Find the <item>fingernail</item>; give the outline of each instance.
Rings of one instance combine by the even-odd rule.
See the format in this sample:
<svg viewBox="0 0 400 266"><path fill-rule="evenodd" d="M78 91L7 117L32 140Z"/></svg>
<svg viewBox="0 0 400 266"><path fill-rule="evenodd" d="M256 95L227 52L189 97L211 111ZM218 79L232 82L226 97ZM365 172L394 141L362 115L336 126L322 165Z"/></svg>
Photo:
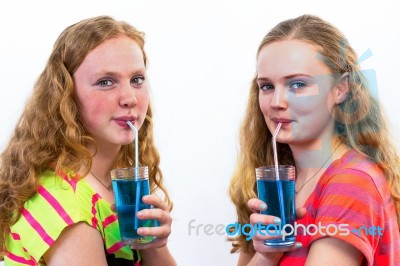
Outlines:
<svg viewBox="0 0 400 266"><path fill-rule="evenodd" d="M143 217L143 212L139 211L139 213L138 211L136 215L138 215L136 216L140 218Z"/></svg>
<svg viewBox="0 0 400 266"><path fill-rule="evenodd" d="M140 228L138 230L137 228L137 232L139 235L143 235L144 233L144 229Z"/></svg>
<svg viewBox="0 0 400 266"><path fill-rule="evenodd" d="M145 200L149 198L149 197L150 196L146 195L142 197L142 200Z"/></svg>
<svg viewBox="0 0 400 266"><path fill-rule="evenodd" d="M278 223L277 224L281 223L281 219L277 217L275 218L274 219L274 223Z"/></svg>
<svg viewBox="0 0 400 266"><path fill-rule="evenodd" d="M296 247L297 249L302 248L302 243L298 242L297 244L296 242Z"/></svg>
<svg viewBox="0 0 400 266"><path fill-rule="evenodd" d="M263 203L261 203L259 207L260 207L261 210L266 210L267 209L267 205Z"/></svg>

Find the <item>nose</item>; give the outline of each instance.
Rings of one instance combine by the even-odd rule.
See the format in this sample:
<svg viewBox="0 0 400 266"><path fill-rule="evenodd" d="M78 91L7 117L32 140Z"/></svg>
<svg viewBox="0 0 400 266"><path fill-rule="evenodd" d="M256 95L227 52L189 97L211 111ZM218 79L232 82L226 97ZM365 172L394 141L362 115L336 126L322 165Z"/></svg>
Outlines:
<svg viewBox="0 0 400 266"><path fill-rule="evenodd" d="M286 91L284 87L276 87L273 93L273 96L271 100L271 108L279 110L280 109L286 109L288 105L287 96Z"/></svg>
<svg viewBox="0 0 400 266"><path fill-rule="evenodd" d="M120 87L120 96L119 103L120 101L120 106L127 108L131 108L135 106L137 102L137 100L135 88L132 87L131 84L127 84L129 85L124 85Z"/></svg>

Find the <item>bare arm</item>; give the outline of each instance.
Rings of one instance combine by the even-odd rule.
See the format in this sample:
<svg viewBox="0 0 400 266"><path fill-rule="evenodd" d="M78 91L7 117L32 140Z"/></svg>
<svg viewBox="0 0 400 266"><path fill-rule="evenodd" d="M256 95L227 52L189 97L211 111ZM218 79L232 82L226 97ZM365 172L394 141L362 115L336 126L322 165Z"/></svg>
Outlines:
<svg viewBox="0 0 400 266"><path fill-rule="evenodd" d="M142 265L144 266L159 265L171 266L175 266L177 265L175 261L169 251L167 247L168 246L161 247L163 248L149 249L141 250L141 254L143 257L143 261Z"/></svg>
<svg viewBox="0 0 400 266"><path fill-rule="evenodd" d="M306 266L315 266L319 265L330 266L338 265L355 266L360 266L364 258L360 251L351 245L339 239L328 237L318 240L312 244L310 251L307 258ZM253 255L247 253L241 252L239 258L237 266L256 266L277 265L279 258L278 256L278 261L270 260L267 259L259 253L256 253Z"/></svg>
<svg viewBox="0 0 400 266"><path fill-rule="evenodd" d="M240 252L238 261L237 266L244 266L248 265L248 264L251 260L254 255L248 254L249 253Z"/></svg>
<svg viewBox="0 0 400 266"><path fill-rule="evenodd" d="M58 266L69 265L107 266L104 250L103 242L99 232L85 223L81 222L70 226L63 230L63 231L59 237L55 242L43 256L48 266L56 265Z"/></svg>
<svg viewBox="0 0 400 266"><path fill-rule="evenodd" d="M241 252L239 256L239 258L237 266L260 266L277 265L278 262L274 260L273 261L269 261L265 258L259 253L256 253L253 255L247 253ZM280 255L278 258L277 258L279 262Z"/></svg>
<svg viewBox="0 0 400 266"><path fill-rule="evenodd" d="M241 252L239 256L239 258L237 266L273 266L278 265L280 258L281 258L281 254L277 253L276 256L272 256L266 257L259 253L258 252L253 255L251 255L247 253Z"/></svg>
<svg viewBox="0 0 400 266"><path fill-rule="evenodd" d="M360 251L351 245L342 240L336 238L330 237L325 237L314 242L311 246L309 253L307 257L306 265L309 266L319 265L330 266L336 265L357 266L361 265L364 257Z"/></svg>

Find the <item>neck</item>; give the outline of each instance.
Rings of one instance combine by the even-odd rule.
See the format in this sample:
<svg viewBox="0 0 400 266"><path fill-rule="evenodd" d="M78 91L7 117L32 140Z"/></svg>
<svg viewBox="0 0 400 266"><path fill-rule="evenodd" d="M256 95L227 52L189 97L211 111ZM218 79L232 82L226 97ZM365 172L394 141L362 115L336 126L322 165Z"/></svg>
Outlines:
<svg viewBox="0 0 400 266"><path fill-rule="evenodd" d="M289 145L293 154L296 165L297 174L297 178L300 179L306 178L315 173L316 169L325 168L330 165L333 160L337 159L337 154L335 150L340 144L339 139L333 137L325 140L321 139L317 139L313 141L306 143Z"/></svg>
<svg viewBox="0 0 400 266"><path fill-rule="evenodd" d="M92 165L90 171L93 173L100 179L106 183L108 183L110 179L110 172L115 162L115 160L121 147L120 145L118 148L114 147L103 147L99 145L98 144L96 152L92 159ZM94 153L94 149L90 149L93 151Z"/></svg>

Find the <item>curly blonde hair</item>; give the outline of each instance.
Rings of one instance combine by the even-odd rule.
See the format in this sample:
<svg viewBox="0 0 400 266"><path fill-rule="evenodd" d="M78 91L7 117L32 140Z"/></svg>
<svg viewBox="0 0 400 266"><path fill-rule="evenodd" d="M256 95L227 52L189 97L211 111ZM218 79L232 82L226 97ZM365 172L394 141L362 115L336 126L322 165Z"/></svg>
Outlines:
<svg viewBox="0 0 400 266"><path fill-rule="evenodd" d="M387 179L397 211L397 219L400 224L400 159L390 138L389 130L379 104L371 95L368 89L368 85L357 61L357 56L342 33L332 25L318 17L310 15L304 15L299 17L281 22L266 35L259 46L257 56L263 47L274 42L284 40L300 40L319 47L326 64L331 69L332 73L349 74L349 95L343 103L335 107L333 114L335 118L335 130L341 141L356 150L368 156L381 167ZM262 165L273 165L272 136L266 125L263 115L260 109L258 100L259 90L255 76L251 84L247 107L240 131L240 148L237 166L230 182L229 192L231 199L235 205L238 217L238 224L248 224L251 211L247 206L248 199L257 197L254 169ZM244 235L232 239L233 245L231 252L242 251L246 253L254 253L252 243L246 240ZM294 159L288 144L277 143L279 161L283 164L294 164Z"/></svg>
<svg viewBox="0 0 400 266"><path fill-rule="evenodd" d="M65 29L58 38L45 68L34 85L33 94L27 103L13 134L5 150L1 155L0 162L0 250L4 250L4 243L8 228L20 218L20 211L26 201L37 192L38 178L42 172L48 169L69 169L76 172L83 169L84 176L89 172L93 156L87 148L89 143L95 144L94 140L85 129L81 120L78 107L74 99L74 85L72 76L78 68L88 53L106 40L122 35L126 36L137 42L143 52L144 62L147 66L147 59L144 49L144 34L125 22L116 20L107 16L100 16L81 21ZM139 132L140 149L139 158L141 163L148 166L151 191L159 189L163 192L165 201L172 210L172 203L165 188L161 171L159 167L160 161L159 154L154 144L153 131L152 109L150 103L145 120ZM115 161L115 167L123 167L130 166L134 160L134 150L132 145L123 145Z"/></svg>

